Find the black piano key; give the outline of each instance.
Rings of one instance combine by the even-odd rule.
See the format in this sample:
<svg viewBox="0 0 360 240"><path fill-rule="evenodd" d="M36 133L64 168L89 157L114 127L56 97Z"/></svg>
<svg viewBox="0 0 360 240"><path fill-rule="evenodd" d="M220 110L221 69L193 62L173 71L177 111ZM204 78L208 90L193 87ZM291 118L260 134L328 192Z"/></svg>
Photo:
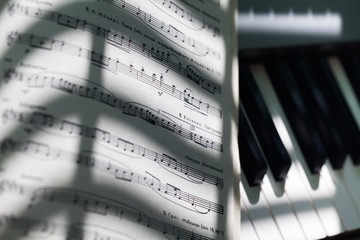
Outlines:
<svg viewBox="0 0 360 240"><path fill-rule="evenodd" d="M248 66L241 64L239 69L240 79L240 100L242 103L262 149L271 171L276 181L281 181L285 179L291 165L291 159L282 141L272 120L272 118L257 86L250 70Z"/></svg>
<svg viewBox="0 0 360 240"><path fill-rule="evenodd" d="M355 119L354 118L338 85L335 79L328 63L325 58L318 57L316 58L312 58L311 63L312 68L318 73L316 79L324 90L325 95L326 94L334 112L334 118L336 118L338 122L345 130L344 135L346 135L346 145L347 145L354 164L360 164L360 150L359 146L360 142L360 131Z"/></svg>
<svg viewBox="0 0 360 240"><path fill-rule="evenodd" d="M247 120L243 111L242 107L240 107L239 116L239 133L238 137L240 156L240 161L243 172L250 186L260 185L267 170L266 162L261 149L255 137Z"/></svg>
<svg viewBox="0 0 360 240"><path fill-rule="evenodd" d="M302 98L295 80L285 60L276 62L266 63L265 66L276 93L284 110L290 124L301 149L305 158L305 160L309 168L312 173L319 173L327 157L323 144L315 127L314 126L305 104L303 103Z"/></svg>
<svg viewBox="0 0 360 240"><path fill-rule="evenodd" d="M320 86L316 78L321 77L312 68L310 60L301 58L301 59L292 60L289 65L299 89L303 101L309 111L310 116L317 130L329 157L330 162L335 170L342 168L346 158L347 148L341 127L337 122L328 99L324 95L323 91L328 91Z"/></svg>
<svg viewBox="0 0 360 240"><path fill-rule="evenodd" d="M360 60L358 55L354 53L348 53L340 55L340 59L347 75L347 76L351 83L353 89L359 101L360 101Z"/></svg>

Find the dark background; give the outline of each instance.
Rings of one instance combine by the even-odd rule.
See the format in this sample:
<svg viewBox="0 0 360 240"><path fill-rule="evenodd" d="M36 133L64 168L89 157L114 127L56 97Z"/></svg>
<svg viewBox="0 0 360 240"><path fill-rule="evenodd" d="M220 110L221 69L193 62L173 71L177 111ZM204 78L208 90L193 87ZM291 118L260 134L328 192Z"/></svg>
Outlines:
<svg viewBox="0 0 360 240"><path fill-rule="evenodd" d="M238 43L239 49L246 49L270 47L292 46L297 45L342 42L360 40L360 2L357 0L275 0L238 0L238 9L240 13L247 13L251 8L254 13L269 13L271 8L275 14L280 13L288 13L291 8L295 14L307 14L310 8L314 14L324 14L328 11L339 15L342 23L341 33L337 36L330 36L291 34L287 34L256 32L258 33L250 32L238 31Z"/></svg>

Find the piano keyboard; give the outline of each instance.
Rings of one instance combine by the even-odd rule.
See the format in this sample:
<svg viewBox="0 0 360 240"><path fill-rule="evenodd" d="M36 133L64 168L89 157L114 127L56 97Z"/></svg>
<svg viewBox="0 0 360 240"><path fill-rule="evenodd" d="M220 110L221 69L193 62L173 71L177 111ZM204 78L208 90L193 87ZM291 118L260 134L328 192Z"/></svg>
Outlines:
<svg viewBox="0 0 360 240"><path fill-rule="evenodd" d="M241 194L241 239L259 240L302 239L320 239L348 232L360 228L360 134L360 56L354 50L335 54L325 54L318 56L311 54L296 56L281 56L251 59L240 57L240 130L239 135L242 176L240 188Z"/></svg>

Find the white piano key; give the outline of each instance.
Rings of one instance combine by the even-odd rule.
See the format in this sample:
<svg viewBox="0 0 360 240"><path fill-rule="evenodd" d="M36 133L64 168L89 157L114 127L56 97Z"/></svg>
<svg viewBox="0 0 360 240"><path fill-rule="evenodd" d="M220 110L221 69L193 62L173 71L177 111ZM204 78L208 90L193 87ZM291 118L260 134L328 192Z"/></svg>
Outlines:
<svg viewBox="0 0 360 240"><path fill-rule="evenodd" d="M250 219L249 218L248 213L241 195L241 224L240 235L240 239L259 240L253 227L253 225Z"/></svg>
<svg viewBox="0 0 360 240"><path fill-rule="evenodd" d="M264 178L263 183L261 186L267 201L270 209L284 239L302 240L306 239L304 233L298 220L292 208L289 203L286 193L280 196L276 196L273 189L274 185L281 183L275 183L275 180L270 182L270 172Z"/></svg>
<svg viewBox="0 0 360 240"><path fill-rule="evenodd" d="M290 169L288 177L285 182L285 190L291 202L291 204L306 235L310 239L316 239L325 237L327 235L333 235L341 232L341 219L334 205L327 189L323 182L321 177L312 175L307 167L292 131L275 93L265 69L260 63L251 67L255 78L265 100L272 115L277 129L293 161L293 165Z"/></svg>
<svg viewBox="0 0 360 240"><path fill-rule="evenodd" d="M259 187L249 187L244 177L241 179L242 183L240 186L240 193L242 197L243 201L243 205L247 210L250 221L253 223L254 228L259 240L279 240L283 239L280 233L278 226L277 226L269 209L266 201L262 191L260 191ZM254 199L258 199L257 202L253 202ZM245 187L247 190L246 192Z"/></svg>
<svg viewBox="0 0 360 240"><path fill-rule="evenodd" d="M359 127L360 127L360 106L358 100L345 71L340 60L336 56L328 57L328 62L336 80L341 91L353 116ZM351 198L352 202L355 206L358 214L360 217L360 189L358 186L360 178L360 166L355 166L349 157L345 163L344 168L335 175L335 180L344 184Z"/></svg>
<svg viewBox="0 0 360 240"><path fill-rule="evenodd" d="M324 228L324 223L321 218L318 214L318 209L316 209L317 205L313 203L317 201L324 199L311 199L304 183L301 176L298 172L298 170L295 165L291 167L291 173L286 181L285 186L285 191L291 202L291 205L296 213L298 219L307 238L310 239L315 239L324 238L327 234Z"/></svg>
<svg viewBox="0 0 360 240"><path fill-rule="evenodd" d="M341 173L347 188L348 192L350 192L352 200L357 209L358 214L360 214L360 193L359 189L360 177L360 166L356 166L349 158L345 163Z"/></svg>
<svg viewBox="0 0 360 240"><path fill-rule="evenodd" d="M343 180L340 176L341 172L337 172L333 171L329 163L328 163L322 168L321 174L324 178L328 188L333 194L333 200L336 207L341 217L343 223L346 230L353 230L360 227L360 217L358 214L357 210L352 201L351 197L351 192L348 192L347 188Z"/></svg>
<svg viewBox="0 0 360 240"><path fill-rule="evenodd" d="M311 174L309 169L307 168L306 163L297 144L294 139L294 151L292 155L294 159L294 165L296 166L298 174L298 178L302 181L310 197L313 206L317 215L318 216L327 235L328 236L332 236L340 233L344 231L344 227L342 223L341 212L338 210L333 198L337 193L333 191L329 191L329 187L336 188L335 184L321 174L319 175L315 175ZM327 166L323 166L321 173L323 170ZM293 140L295 136L291 136Z"/></svg>

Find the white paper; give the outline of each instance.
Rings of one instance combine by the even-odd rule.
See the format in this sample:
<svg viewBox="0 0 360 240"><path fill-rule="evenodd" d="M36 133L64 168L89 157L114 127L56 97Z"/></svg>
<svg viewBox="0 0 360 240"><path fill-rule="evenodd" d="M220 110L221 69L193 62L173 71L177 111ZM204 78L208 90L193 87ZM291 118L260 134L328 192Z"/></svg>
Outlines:
<svg viewBox="0 0 360 240"><path fill-rule="evenodd" d="M0 19L0 109L1 113L0 196L0 239L44 237L54 239L156 239L234 239L239 227L237 221L240 211L237 207L235 180L238 176L238 158L235 146L234 107L237 100L233 87L231 39L233 26L231 5L229 1L151 0L48 1L21 0L7 2L2 9Z"/></svg>

